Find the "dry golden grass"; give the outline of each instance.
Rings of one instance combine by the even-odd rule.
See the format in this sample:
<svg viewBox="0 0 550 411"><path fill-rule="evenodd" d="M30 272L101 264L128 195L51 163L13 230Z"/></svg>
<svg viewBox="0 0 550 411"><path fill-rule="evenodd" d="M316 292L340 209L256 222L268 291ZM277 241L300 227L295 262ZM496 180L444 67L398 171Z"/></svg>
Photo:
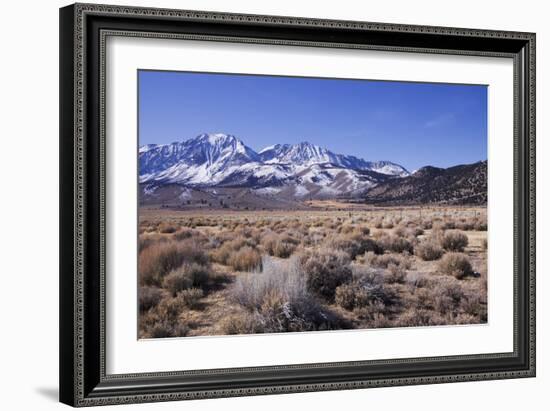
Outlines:
<svg viewBox="0 0 550 411"><path fill-rule="evenodd" d="M232 253L227 260L227 264L237 271L251 271L261 269L262 265L262 260L261 255L258 250L249 246L245 246L240 248Z"/></svg>
<svg viewBox="0 0 550 411"><path fill-rule="evenodd" d="M443 325L483 323L487 321L487 230L485 209L469 207L378 208L357 204L344 206L336 201L312 201L310 210L278 211L226 211L196 210L144 209L140 210L139 243L139 336L143 338L344 329Z"/></svg>
<svg viewBox="0 0 550 411"><path fill-rule="evenodd" d="M287 234L282 235L274 233L268 233L260 240L264 250L270 255L282 258L286 258L290 257L297 247L299 241Z"/></svg>

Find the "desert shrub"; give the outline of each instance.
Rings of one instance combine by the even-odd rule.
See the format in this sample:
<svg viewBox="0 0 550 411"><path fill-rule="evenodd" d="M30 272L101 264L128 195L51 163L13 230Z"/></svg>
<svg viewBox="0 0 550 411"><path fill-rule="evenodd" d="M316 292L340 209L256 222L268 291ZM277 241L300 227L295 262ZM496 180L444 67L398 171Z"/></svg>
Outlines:
<svg viewBox="0 0 550 411"><path fill-rule="evenodd" d="M194 263L190 264L185 264L172 271L164 277L162 285L165 289L169 291L175 296L178 292L194 287L206 287L210 278L211 274L209 267Z"/></svg>
<svg viewBox="0 0 550 411"><path fill-rule="evenodd" d="M372 305L380 304L378 308L383 307L383 303L379 301L380 294L384 292L382 285L377 288L373 288L372 286L368 286L359 282L354 282L347 284L343 284L336 289L335 300L336 304L347 310L351 310L363 308Z"/></svg>
<svg viewBox="0 0 550 411"><path fill-rule="evenodd" d="M338 228L338 232L341 234L348 234L353 232L355 227L351 224L343 224Z"/></svg>
<svg viewBox="0 0 550 411"><path fill-rule="evenodd" d="M228 284L232 282L234 277L230 273L226 272L219 272L211 270L209 274L209 281L207 289L208 288L213 288L215 289L224 284Z"/></svg>
<svg viewBox="0 0 550 411"><path fill-rule="evenodd" d="M443 229L447 230L451 230L456 228L456 224L454 220L449 219L444 221L443 222Z"/></svg>
<svg viewBox="0 0 550 411"><path fill-rule="evenodd" d="M140 338L152 338L177 337L186 336L190 330L189 326L176 315L166 317L165 307L168 305L165 298L159 305L146 312L141 314L139 318L139 334ZM159 310L160 306L163 308Z"/></svg>
<svg viewBox="0 0 550 411"><path fill-rule="evenodd" d="M152 245L163 243L167 243L170 241L167 237L160 234L153 230L152 232L145 234L140 235L139 238L138 251L140 252L145 249Z"/></svg>
<svg viewBox="0 0 550 411"><path fill-rule="evenodd" d="M465 295L461 285L457 282L448 280L446 281L439 281L433 290L432 295L434 309L443 314L452 313L456 311Z"/></svg>
<svg viewBox="0 0 550 411"><path fill-rule="evenodd" d="M457 279L461 279L468 275L472 274L472 267L467 256L461 253L453 253L448 253L443 256L438 265L439 271L445 274L452 275Z"/></svg>
<svg viewBox="0 0 550 411"><path fill-rule="evenodd" d="M319 305L307 286L306 278L302 272L299 259L295 257L285 261L278 261L264 256L263 271L239 276L236 281L233 291L233 296L236 301L256 316L254 321L260 325L263 332L304 331L308 330L331 329L340 327L340 319ZM251 326L248 321L246 327Z"/></svg>
<svg viewBox="0 0 550 411"><path fill-rule="evenodd" d="M210 251L209 254L212 261L222 264L227 264L228 259L235 250L235 249L239 247L234 247L232 241L227 241L222 244L215 249Z"/></svg>
<svg viewBox="0 0 550 411"><path fill-rule="evenodd" d="M411 284L414 288L415 289L424 288L430 286L432 282L431 281L426 275L417 275L412 279Z"/></svg>
<svg viewBox="0 0 550 411"><path fill-rule="evenodd" d="M415 247L415 254L420 258L425 261L431 261L438 260L442 256L444 252L441 246L435 241L431 239L426 240L422 241Z"/></svg>
<svg viewBox="0 0 550 411"><path fill-rule="evenodd" d="M206 287L210 278L211 274L210 267L195 263L194 263L183 266L183 268L190 279L193 287L199 287L203 288Z"/></svg>
<svg viewBox="0 0 550 411"><path fill-rule="evenodd" d="M295 251L298 241L288 235L280 235L273 233L271 233L264 236L261 243L265 250L269 255L278 257L283 258L288 258Z"/></svg>
<svg viewBox="0 0 550 411"><path fill-rule="evenodd" d="M337 227L338 226L336 222L332 221L332 219L326 219L323 224L324 228L330 230L335 230Z"/></svg>
<svg viewBox="0 0 550 411"><path fill-rule="evenodd" d="M343 284L336 288L335 297L335 303L343 308L347 310L352 310L359 307L363 307L369 304L369 296L367 290L358 283L356 282L347 284Z"/></svg>
<svg viewBox="0 0 550 411"><path fill-rule="evenodd" d="M171 292L174 297L179 291L192 287L192 281L184 270L180 268L178 269L172 270L169 274L165 276L162 283L162 287L167 290Z"/></svg>
<svg viewBox="0 0 550 411"><path fill-rule="evenodd" d="M386 312L386 307L382 304L374 304L372 305L368 305L364 307L358 308L354 310L354 313L359 319L368 321L368 325L367 328L374 328L376 329L392 327L394 326L390 318L391 314Z"/></svg>
<svg viewBox="0 0 550 411"><path fill-rule="evenodd" d="M463 231L470 231L474 229L474 221L470 220L462 219L460 221L456 222L455 226L457 227L455 228Z"/></svg>
<svg viewBox="0 0 550 411"><path fill-rule="evenodd" d="M243 243L249 246L256 247L260 242L262 235L262 231L252 227L241 227L240 229L234 230L232 234L239 239L246 241Z"/></svg>
<svg viewBox="0 0 550 411"><path fill-rule="evenodd" d="M243 236L239 236L230 240L225 239L229 237L234 237L232 233L225 233L223 237L219 240L223 241L223 244L214 250L210 251L210 258L214 261L226 265L232 265L228 263L230 258L236 252L242 248L246 246L252 246L251 242Z"/></svg>
<svg viewBox="0 0 550 411"><path fill-rule="evenodd" d="M164 321L175 323L177 322L180 315L185 308L185 305L181 299L176 297L169 297L161 300L159 304L155 308L155 312L158 316L158 317Z"/></svg>
<svg viewBox="0 0 550 411"><path fill-rule="evenodd" d="M487 223L486 219L483 219L479 218L475 220L474 225L474 229L477 231L487 231Z"/></svg>
<svg viewBox="0 0 550 411"><path fill-rule="evenodd" d="M370 229L368 226L364 225L359 225L354 228L354 233L364 236L366 236L370 235Z"/></svg>
<svg viewBox="0 0 550 411"><path fill-rule="evenodd" d="M486 288L476 288L472 287L464 290L464 298L462 298L460 302L459 307L460 312L473 317L476 319L476 322L481 323L487 322L487 305Z"/></svg>
<svg viewBox="0 0 550 411"><path fill-rule="evenodd" d="M195 263L205 265L209 263L209 258L205 253L200 245L195 241L191 239L177 242L177 248L178 252L182 255L185 263Z"/></svg>
<svg viewBox="0 0 550 411"><path fill-rule="evenodd" d="M191 238L192 237L198 233L195 230L187 228L182 228L174 234L174 239L178 241L180 241Z"/></svg>
<svg viewBox="0 0 550 411"><path fill-rule="evenodd" d="M335 291L335 303L343 308L347 310L352 310L355 308L356 300L356 285L352 283L348 284L344 284L337 287Z"/></svg>
<svg viewBox="0 0 550 411"><path fill-rule="evenodd" d="M427 326L443 325L447 323L444 318L438 313L434 311L422 309L410 309L405 311L394 321L393 326L400 327Z"/></svg>
<svg viewBox="0 0 550 411"><path fill-rule="evenodd" d="M488 247L488 244L487 239L483 239L482 242L482 243L481 247L483 251L486 251Z"/></svg>
<svg viewBox="0 0 550 411"><path fill-rule="evenodd" d="M139 238L138 251L140 252L142 251L153 244L154 244L155 241L152 239L148 237L146 237L140 236Z"/></svg>
<svg viewBox="0 0 550 411"><path fill-rule="evenodd" d="M426 219L421 222L421 227L425 230L433 229L432 228L432 220Z"/></svg>
<svg viewBox="0 0 550 411"><path fill-rule="evenodd" d="M443 236L441 240L441 245L444 249L448 251L463 252L465 247L468 245L468 237L464 234L458 231L447 231Z"/></svg>
<svg viewBox="0 0 550 411"><path fill-rule="evenodd" d="M382 228L386 229L390 229L394 228L394 222L389 220L384 220L382 224Z"/></svg>
<svg viewBox="0 0 550 411"><path fill-rule="evenodd" d="M432 311L445 318L448 324L473 323L479 323L486 322L487 318L486 293L482 287L476 283L466 283L447 277L433 282L433 287L418 290L415 294L417 300L416 303L417 310L423 310Z"/></svg>
<svg viewBox="0 0 550 411"><path fill-rule="evenodd" d="M187 336L190 330L188 326L183 324L174 323L167 321L162 321L152 326L150 330L146 333L147 337L152 338L182 337Z"/></svg>
<svg viewBox="0 0 550 411"><path fill-rule="evenodd" d="M230 335L264 333L263 320L260 314L256 312L252 313L248 311L244 311L240 313L227 316L222 318L219 324L219 326L223 334Z"/></svg>
<svg viewBox="0 0 550 411"><path fill-rule="evenodd" d="M347 253L340 251L335 251L327 249L319 249L301 256L301 268L305 274L306 278L307 287L310 291L331 301L334 299L335 289L339 286L352 280L352 272L350 266L350 259Z"/></svg>
<svg viewBox="0 0 550 411"><path fill-rule="evenodd" d="M307 293L304 276L299 272L296 259L292 259L284 261L278 262L268 257L264 257L262 264L263 267L262 272L254 272L237 276L233 291L233 297L239 304L251 310L255 309L259 309L268 295L273 293L284 295L286 299L291 300L299 299Z"/></svg>
<svg viewBox="0 0 550 411"><path fill-rule="evenodd" d="M405 283L407 276L406 270L401 266L393 263L389 263L385 276L385 281L391 284L393 283L397 283L401 284Z"/></svg>
<svg viewBox="0 0 550 411"><path fill-rule="evenodd" d="M293 300L289 301L282 294L276 293L272 293L267 295L259 310L260 311L265 332L307 331L334 327L326 327L325 311L316 302L310 295L304 294L306 300Z"/></svg>
<svg viewBox="0 0 550 411"><path fill-rule="evenodd" d="M443 226L437 222L434 222L433 227L430 233L430 238L434 241L441 243L445 234L445 230L441 227Z"/></svg>
<svg viewBox="0 0 550 411"><path fill-rule="evenodd" d="M163 293L159 288L155 287L149 287L139 287L139 308L142 313L156 306L161 301Z"/></svg>
<svg viewBox="0 0 550 411"><path fill-rule="evenodd" d="M276 245L273 251L273 255L277 257L283 258L287 258L290 257L296 248L296 244L294 244L290 242L285 241L281 241L276 244Z"/></svg>
<svg viewBox="0 0 550 411"><path fill-rule="evenodd" d="M353 282L342 284L336 288L335 297L336 304L347 310L361 309L369 306L376 307L377 311L385 310L385 307L396 304L398 298L394 290L384 285L384 275L375 271L355 268L353 275Z"/></svg>
<svg viewBox="0 0 550 411"><path fill-rule="evenodd" d="M402 237L406 236L407 232L407 230L405 226L403 225L399 225L393 229L393 233L395 236Z"/></svg>
<svg viewBox="0 0 550 411"><path fill-rule="evenodd" d="M245 246L232 253L226 263L234 269L234 270L241 271L259 270L262 266L262 258L258 250L249 246Z"/></svg>
<svg viewBox="0 0 550 411"><path fill-rule="evenodd" d="M399 304L399 296L394 287L384 283L385 277L384 273L376 270L356 268L353 275L356 282L360 284L365 289L366 289L369 296L369 300L370 304L382 304L387 307Z"/></svg>
<svg viewBox="0 0 550 411"><path fill-rule="evenodd" d="M414 248L413 247L412 242L405 238L392 235L382 235L377 241L377 245L380 250L385 251L389 251L397 253L407 252L412 253Z"/></svg>
<svg viewBox="0 0 550 411"><path fill-rule="evenodd" d="M406 236L418 237L419 236L424 234L424 229L423 229L419 227L409 227L406 232Z"/></svg>
<svg viewBox="0 0 550 411"><path fill-rule="evenodd" d="M198 288L188 288L190 289L185 289L177 293L177 298L180 299L185 307L193 309L199 307L199 301L204 295L203 289Z"/></svg>
<svg viewBox="0 0 550 411"><path fill-rule="evenodd" d="M373 220L373 226L378 229L381 229L383 225L383 220L379 218Z"/></svg>
<svg viewBox="0 0 550 411"><path fill-rule="evenodd" d="M173 233L176 232L177 228L176 226L170 223L166 222L163 222L159 225L158 230L159 232L165 234Z"/></svg>
<svg viewBox="0 0 550 411"><path fill-rule="evenodd" d="M371 238L360 234L341 234L333 238L329 238L326 243L331 247L346 252L352 260L356 258L356 256L363 254L368 251L379 252L379 248L377 242Z"/></svg>
<svg viewBox="0 0 550 411"><path fill-rule="evenodd" d="M405 254L387 254L377 255L372 252L366 252L364 260L366 264L374 267L383 268L387 268L391 264L407 269L411 269L411 259Z"/></svg>
<svg viewBox="0 0 550 411"><path fill-rule="evenodd" d="M186 240L178 243L157 243L146 248L139 254L139 270L141 283L144 285L160 285L164 276L174 269L179 267L184 263L193 263L206 264L208 260L207 257L194 241L190 240Z"/></svg>

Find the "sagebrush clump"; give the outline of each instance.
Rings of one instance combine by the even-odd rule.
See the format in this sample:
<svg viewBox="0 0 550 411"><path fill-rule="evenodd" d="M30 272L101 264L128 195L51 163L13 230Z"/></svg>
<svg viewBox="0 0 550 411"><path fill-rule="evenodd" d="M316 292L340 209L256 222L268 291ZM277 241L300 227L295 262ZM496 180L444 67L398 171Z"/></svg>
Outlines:
<svg viewBox="0 0 550 411"><path fill-rule="evenodd" d="M442 256L444 252L443 248L439 244L439 243L433 240L429 239L430 240L425 240L420 242L415 248L415 254L423 260L426 261L431 261L438 260Z"/></svg>
<svg viewBox="0 0 550 411"><path fill-rule="evenodd" d="M438 265L440 271L445 274L451 275L458 279L462 279L467 276L472 274L473 272L471 264L468 258L465 254L452 252L454 253L448 253L443 256Z"/></svg>
<svg viewBox="0 0 550 411"><path fill-rule="evenodd" d="M140 280L142 284L160 286L164 276L174 269L185 263L190 263L207 264L208 258L195 241L191 240L187 240L176 243L159 242L146 248L140 253L138 262L140 275Z"/></svg>
<svg viewBox="0 0 550 411"><path fill-rule="evenodd" d="M468 244L468 237L464 234L460 232L456 231L447 231L443 236L441 241L441 245L445 250L450 251L459 252L463 252L465 248Z"/></svg>
<svg viewBox="0 0 550 411"><path fill-rule="evenodd" d="M139 300L139 307L141 312L145 312L154 307L161 301L163 294L162 289L155 287L150 287L147 286L139 288L138 296Z"/></svg>
<svg viewBox="0 0 550 411"><path fill-rule="evenodd" d="M261 255L258 250L249 246L244 246L230 255L227 261L227 264L237 271L245 271L261 269L262 263L262 259Z"/></svg>
<svg viewBox="0 0 550 411"><path fill-rule="evenodd" d="M340 320L337 316L322 308L308 287L306 278L301 270L299 259L294 258L286 262L279 262L264 257L263 270L239 277L235 285L233 297L241 306L247 309L249 314L245 315L244 319L233 318L225 327L242 327L260 329L264 332L277 332L300 331L340 328Z"/></svg>
<svg viewBox="0 0 550 411"><path fill-rule="evenodd" d="M171 292L174 296L179 292L193 287L202 288L207 287L211 274L209 267L194 263L193 263L191 264L185 264L171 271L163 280L163 288Z"/></svg>
<svg viewBox="0 0 550 411"><path fill-rule="evenodd" d="M348 254L342 251L335 251L328 249L321 250L307 253L301 256L301 268L306 277L306 283L309 290L314 293L330 301L334 300L335 291L338 286L351 281L352 277L352 273L350 265L350 258Z"/></svg>

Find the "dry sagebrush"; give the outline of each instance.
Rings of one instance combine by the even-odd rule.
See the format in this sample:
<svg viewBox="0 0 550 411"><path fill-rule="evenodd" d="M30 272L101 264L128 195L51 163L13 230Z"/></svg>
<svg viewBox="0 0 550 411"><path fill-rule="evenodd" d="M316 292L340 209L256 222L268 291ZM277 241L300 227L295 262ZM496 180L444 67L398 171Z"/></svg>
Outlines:
<svg viewBox="0 0 550 411"><path fill-rule="evenodd" d="M178 243L168 242L156 243L142 250L139 255L139 266L140 282L144 285L151 285L160 286L164 276L174 269L185 263L190 263L207 264L208 260L207 257L196 242L192 240L186 240Z"/></svg>
<svg viewBox="0 0 550 411"><path fill-rule="evenodd" d="M308 288L306 278L301 271L299 260L295 258L282 262L265 257L263 264L263 271L250 273L239 277L235 284L233 295L236 301L248 310L245 318L237 319L233 317L230 323L225 325L226 329L244 327L248 329L253 328L262 332L276 332L301 331L340 328L339 319L321 306L319 304Z"/></svg>

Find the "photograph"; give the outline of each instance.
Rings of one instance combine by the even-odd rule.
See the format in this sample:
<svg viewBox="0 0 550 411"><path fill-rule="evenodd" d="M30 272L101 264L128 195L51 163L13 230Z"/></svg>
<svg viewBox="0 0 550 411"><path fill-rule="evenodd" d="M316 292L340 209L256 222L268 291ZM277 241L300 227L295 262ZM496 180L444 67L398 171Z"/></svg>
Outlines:
<svg viewBox="0 0 550 411"><path fill-rule="evenodd" d="M456 84L149 70L138 70L138 234L138 334L139 339L432 326L478 325L487 323L487 194L487 85L477 84Z"/></svg>

